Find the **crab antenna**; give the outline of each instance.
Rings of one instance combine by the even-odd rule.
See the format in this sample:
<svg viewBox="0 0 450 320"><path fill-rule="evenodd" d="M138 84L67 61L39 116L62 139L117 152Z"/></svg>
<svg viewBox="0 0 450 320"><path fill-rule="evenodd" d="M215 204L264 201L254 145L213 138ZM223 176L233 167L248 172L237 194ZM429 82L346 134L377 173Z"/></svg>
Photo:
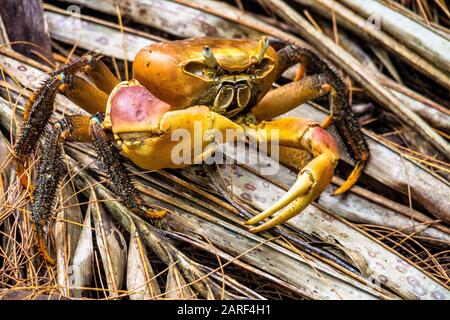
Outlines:
<svg viewBox="0 0 450 320"><path fill-rule="evenodd" d="M260 63L262 61L265 54L269 46L269 40L267 36L262 36L260 40L258 42L258 46L257 46L255 58L256 58L256 62Z"/></svg>
<svg viewBox="0 0 450 320"><path fill-rule="evenodd" d="M212 52L211 48L209 46L205 46L203 49L203 55L205 59L206 64L208 67L213 69L217 67L218 65L218 63Z"/></svg>

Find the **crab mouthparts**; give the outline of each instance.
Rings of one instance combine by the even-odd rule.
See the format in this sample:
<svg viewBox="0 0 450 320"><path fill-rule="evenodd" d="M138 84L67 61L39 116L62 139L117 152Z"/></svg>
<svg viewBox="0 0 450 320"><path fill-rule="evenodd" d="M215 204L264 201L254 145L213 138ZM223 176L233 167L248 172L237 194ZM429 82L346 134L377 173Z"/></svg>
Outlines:
<svg viewBox="0 0 450 320"><path fill-rule="evenodd" d="M245 108L248 104L250 100L251 96L251 90L248 83L239 83L237 84L223 84L219 90L215 98L214 103L214 107L215 111L221 114L229 114L230 112L234 114Z"/></svg>
<svg viewBox="0 0 450 320"><path fill-rule="evenodd" d="M138 145L143 143L145 139L150 138L156 136L156 134L152 132L148 131L142 131L140 132L132 132L118 133L119 140L118 141L120 145L120 143L124 143L127 145Z"/></svg>

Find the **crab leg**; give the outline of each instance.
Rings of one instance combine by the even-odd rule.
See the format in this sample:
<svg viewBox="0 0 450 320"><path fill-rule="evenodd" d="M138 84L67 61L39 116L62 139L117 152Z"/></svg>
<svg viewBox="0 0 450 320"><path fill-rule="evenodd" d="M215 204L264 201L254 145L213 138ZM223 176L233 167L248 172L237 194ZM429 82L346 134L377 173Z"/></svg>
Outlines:
<svg viewBox="0 0 450 320"><path fill-rule="evenodd" d="M263 122L257 126L246 128L248 133L252 135L259 141L264 140L269 142L277 139L280 146L304 150L307 151L315 157L300 171L296 182L286 194L274 204L258 215L247 221L247 224L254 224L274 214L274 217L260 226L252 228L250 231L255 232L259 232L270 228L280 224L301 212L304 208L317 198L331 181L335 167L339 158L339 151L335 141L319 124L306 120L298 118L284 118L278 120Z"/></svg>
<svg viewBox="0 0 450 320"><path fill-rule="evenodd" d="M145 218L158 219L163 218L167 211L158 210L154 210L147 207L132 184L127 174L126 169L122 163L116 146L112 137L108 136L102 127L103 118L104 118L103 114L97 114L90 119L90 134L91 132L93 142L103 166L106 170L112 182L112 187L115 194L119 196L125 206L133 212Z"/></svg>
<svg viewBox="0 0 450 320"><path fill-rule="evenodd" d="M45 226L55 201L59 184L64 168L62 164L61 141L84 142L88 142L93 141L98 154L103 165L105 167L112 182L112 186L115 194L119 196L127 208L145 218L157 219L161 218L165 215L166 211L155 211L148 208L138 194L127 175L126 169L121 162L119 155L111 140L102 128L101 123L104 115L98 114L94 116L83 116L77 115L67 117L55 123L46 141L42 159L40 163L38 182L36 190L34 191L32 213L36 245L42 257L50 264L54 264L54 261L48 253L45 243L43 227Z"/></svg>
<svg viewBox="0 0 450 320"><path fill-rule="evenodd" d="M85 65L81 68L92 80L96 86L92 85L84 79L77 76L73 75L68 83L69 85L64 87L63 93L73 102L91 114L94 114L105 111L109 94L119 82L119 81L112 73L106 65L99 59Z"/></svg>
<svg viewBox="0 0 450 320"><path fill-rule="evenodd" d="M325 75L312 75L310 76L306 76L299 80L289 83L274 90L268 92L265 96L251 111L258 121L269 120L281 115L298 106L306 102L317 98L329 93L331 88Z"/></svg>
<svg viewBox="0 0 450 320"><path fill-rule="evenodd" d="M108 96L105 92L92 85L84 79L74 75L71 80L68 86L64 88L61 92L62 93L73 102L84 110L91 114L95 114L99 112L105 112Z"/></svg>
<svg viewBox="0 0 450 320"><path fill-rule="evenodd" d="M313 73L317 75L304 77L298 81L293 82L269 92L262 100L251 112L260 120L266 120L280 115L296 107L300 104L308 100L312 99L328 93L331 114L322 125L325 129L333 121L339 134L342 138L344 144L350 156L355 160L356 164L354 169L346 181L334 194L342 193L351 188L361 174L363 168L369 157L369 150L367 144L357 121L353 115L348 101L345 84L333 68L325 61L312 51L308 49L296 47L289 44L278 51L279 64L278 71L278 78L288 68L293 65L299 63L303 66L306 73Z"/></svg>
<svg viewBox="0 0 450 320"><path fill-rule="evenodd" d="M42 86L31 95L25 107L23 118L23 126L22 133L14 148L16 158L22 163L19 167L23 169L23 163L35 150L37 144L44 131L46 125L52 115L55 100L57 92L65 92L70 94L71 90L70 83L73 74L85 66L94 63L97 58L94 56L85 56L74 60L70 63L63 66L52 73L48 79L44 82ZM76 84L80 84L84 87L78 91L82 92L90 89L84 84L85 80L81 81L76 80ZM88 97L94 100L96 95L92 94L92 90L90 90L90 95L84 95L86 101ZM101 98L101 103L106 100Z"/></svg>
<svg viewBox="0 0 450 320"><path fill-rule="evenodd" d="M86 66L84 69L85 73L88 74L98 88L106 94L110 94L116 85L120 82L106 65L100 60L93 64Z"/></svg>
<svg viewBox="0 0 450 320"><path fill-rule="evenodd" d="M43 229L53 206L57 195L59 181L64 168L63 168L61 156L61 148L59 144L60 138L70 141L87 142L90 138L88 127L90 116L71 116L56 122L47 138L43 152L43 157L39 166L39 175L37 187L34 192L32 214L36 246L41 255L49 264L53 265L54 261L48 253L45 242Z"/></svg>

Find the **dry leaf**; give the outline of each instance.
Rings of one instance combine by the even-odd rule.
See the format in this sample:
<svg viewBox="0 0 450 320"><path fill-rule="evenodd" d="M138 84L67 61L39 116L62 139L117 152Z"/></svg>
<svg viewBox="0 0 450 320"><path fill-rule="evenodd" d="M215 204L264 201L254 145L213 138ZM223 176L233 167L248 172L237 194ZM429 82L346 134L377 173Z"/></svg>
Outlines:
<svg viewBox="0 0 450 320"><path fill-rule="evenodd" d="M161 294L157 280L147 256L147 252L145 247L137 232L136 232L131 235L128 253L126 282L128 291L131 292L130 299L135 300L149 300Z"/></svg>
<svg viewBox="0 0 450 320"><path fill-rule="evenodd" d="M89 286L91 284L94 274L93 270L94 268L94 251L92 234L93 230L91 223L91 206L88 206L83 225L83 227L78 244L73 259L73 269L71 285L73 288L73 297L79 298L83 296L83 291L81 288Z"/></svg>
<svg viewBox="0 0 450 320"><path fill-rule="evenodd" d="M182 276L176 265L169 268L167 276L165 292L164 297L167 299L196 299L196 296L192 289L187 284L185 280Z"/></svg>
<svg viewBox="0 0 450 320"><path fill-rule="evenodd" d="M57 282L61 287L65 295L70 296L70 291L67 289L71 286L70 279L73 273L72 261L80 237L81 231L82 214L74 191L69 181L61 190L60 197L61 206L65 209L59 210L54 227L56 253L57 273Z"/></svg>
<svg viewBox="0 0 450 320"><path fill-rule="evenodd" d="M122 287L126 269L127 246L124 238L119 229L115 226L98 201L95 191L91 191L91 196L90 200L91 210L94 220L95 231L96 239L102 262L106 275L109 292L109 297L117 297Z"/></svg>

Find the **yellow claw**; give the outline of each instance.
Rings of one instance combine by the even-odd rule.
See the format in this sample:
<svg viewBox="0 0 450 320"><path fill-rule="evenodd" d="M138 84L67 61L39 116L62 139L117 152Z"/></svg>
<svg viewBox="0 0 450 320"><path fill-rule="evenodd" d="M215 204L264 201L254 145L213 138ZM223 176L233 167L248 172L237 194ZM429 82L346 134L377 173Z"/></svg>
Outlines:
<svg viewBox="0 0 450 320"><path fill-rule="evenodd" d="M322 123L321 126L324 130L325 129L327 128L331 125L333 118L334 115L331 112L331 115L330 113Z"/></svg>
<svg viewBox="0 0 450 320"><path fill-rule="evenodd" d="M247 225L255 224L270 216L274 215L270 220L256 227L250 229L251 232L258 232L266 230L282 223L296 215L317 198L331 181L335 167L339 158L339 154L336 143L332 137L323 129L319 126L315 124L307 123L300 119L281 119L276 121L267 122L262 126L256 129L258 131L280 129L279 141L281 146L289 147L304 150L308 150L315 158L302 169L299 174L297 180L287 193L274 204L262 212L246 222ZM303 132L299 137L298 132Z"/></svg>
<svg viewBox="0 0 450 320"><path fill-rule="evenodd" d="M357 162L353 170L345 182L337 189L333 192L332 196L338 195L344 193L350 189L356 182L360 176L364 168L365 161L360 161L358 162Z"/></svg>
<svg viewBox="0 0 450 320"><path fill-rule="evenodd" d="M41 225L33 224L34 238L35 243L38 250L41 256L47 264L51 266L55 266L56 262L50 255L47 248L43 230Z"/></svg>
<svg viewBox="0 0 450 320"><path fill-rule="evenodd" d="M121 147L121 152L138 166L147 170L156 170L166 168L180 168L201 162L213 154L217 136L227 140L228 130L234 130L236 133L243 130L240 126L222 115L213 112L206 106L196 106L181 110L171 110L171 106L157 98L136 80L120 82L113 90L109 97L103 128L110 128Z"/></svg>
<svg viewBox="0 0 450 320"><path fill-rule="evenodd" d="M304 65L300 64L297 70L296 77L295 75L294 81L298 81L302 79L304 75L305 71L305 69Z"/></svg>
<svg viewBox="0 0 450 320"><path fill-rule="evenodd" d="M269 229L278 225L284 222L293 217L299 213L315 199L310 192L309 194L304 195L297 198L288 205L278 212L278 214L273 218L257 227L251 228L249 232L255 233L263 231Z"/></svg>
<svg viewBox="0 0 450 320"><path fill-rule="evenodd" d="M307 193L313 184L311 177L308 171L303 171L299 176L295 183L287 193L273 205L254 217L248 220L246 223L248 225L254 224L266 218L276 212L282 209L288 205L297 198Z"/></svg>
<svg viewBox="0 0 450 320"><path fill-rule="evenodd" d="M273 218L261 225L249 230L255 233L269 229L286 221L299 213L304 209L319 196L331 181L335 165L334 155L327 153L323 153L311 161L300 173L296 182L286 195L273 205L262 213L247 221L247 224L253 224L258 222L275 212L277 213Z"/></svg>

